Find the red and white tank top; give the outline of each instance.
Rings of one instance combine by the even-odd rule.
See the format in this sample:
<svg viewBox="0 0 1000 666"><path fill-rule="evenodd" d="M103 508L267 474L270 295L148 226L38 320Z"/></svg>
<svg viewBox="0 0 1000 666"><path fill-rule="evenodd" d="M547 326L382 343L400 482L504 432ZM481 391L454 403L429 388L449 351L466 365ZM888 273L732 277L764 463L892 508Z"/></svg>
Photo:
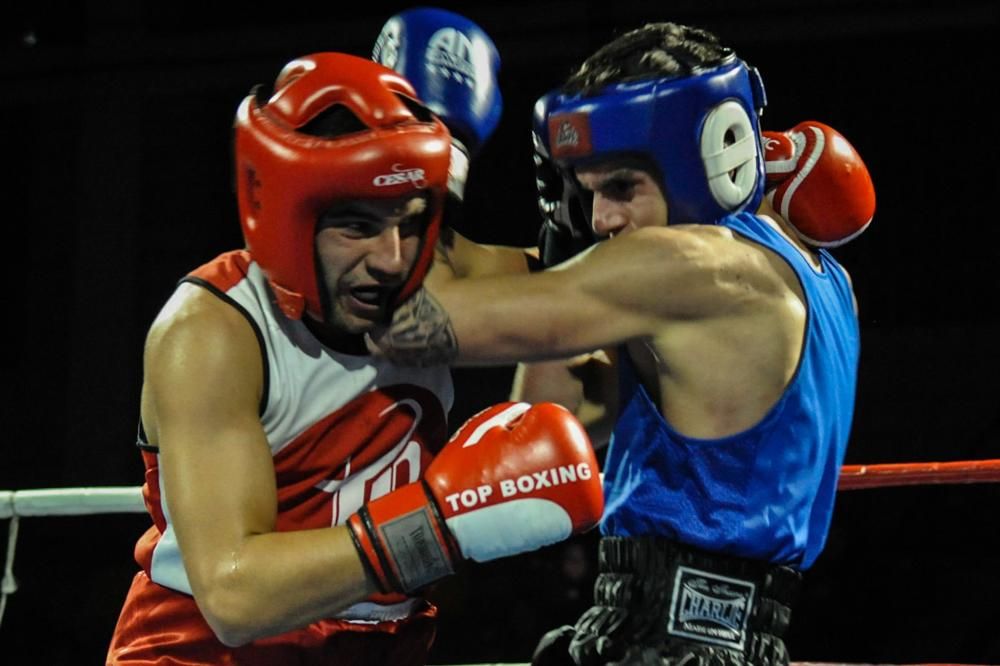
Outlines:
<svg viewBox="0 0 1000 666"><path fill-rule="evenodd" d="M261 346L265 371L265 389L261 407L261 419L274 461L278 500L277 531L289 531L341 525L366 502L417 479L447 438L446 416L454 400L450 370L445 366L421 369L396 367L384 359L340 353L322 345L300 321L285 318L273 299L265 275L247 251L233 251L220 256L192 272L184 281L202 285L239 310L253 327ZM156 450L143 451L146 468L145 500L155 523L136 545L136 559L154 582L178 591L191 594L162 489ZM414 606L398 597L390 604L364 602L347 609L341 618L372 621L400 619Z"/></svg>

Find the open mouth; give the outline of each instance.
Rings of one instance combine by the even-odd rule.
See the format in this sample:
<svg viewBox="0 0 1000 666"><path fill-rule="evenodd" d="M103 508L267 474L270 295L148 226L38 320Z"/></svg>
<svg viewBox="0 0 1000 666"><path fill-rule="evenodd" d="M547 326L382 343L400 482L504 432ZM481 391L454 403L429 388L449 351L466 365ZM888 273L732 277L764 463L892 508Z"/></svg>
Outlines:
<svg viewBox="0 0 1000 666"><path fill-rule="evenodd" d="M350 288L349 293L352 299L355 303L356 309L366 312L380 311L387 301L389 291L386 287L372 286L357 286Z"/></svg>

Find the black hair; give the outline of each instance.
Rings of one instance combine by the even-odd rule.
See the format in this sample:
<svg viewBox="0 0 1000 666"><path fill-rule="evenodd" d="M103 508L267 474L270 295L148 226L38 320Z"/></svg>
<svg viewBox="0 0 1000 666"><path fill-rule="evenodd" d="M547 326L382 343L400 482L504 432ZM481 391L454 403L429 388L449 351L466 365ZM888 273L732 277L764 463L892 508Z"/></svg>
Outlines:
<svg viewBox="0 0 1000 666"><path fill-rule="evenodd" d="M596 51L568 78L563 87L563 92L572 93L595 94L610 84L654 78L687 76L704 69L715 67L735 57L732 49L720 44L716 35L703 29L669 22L649 23L621 35Z"/></svg>

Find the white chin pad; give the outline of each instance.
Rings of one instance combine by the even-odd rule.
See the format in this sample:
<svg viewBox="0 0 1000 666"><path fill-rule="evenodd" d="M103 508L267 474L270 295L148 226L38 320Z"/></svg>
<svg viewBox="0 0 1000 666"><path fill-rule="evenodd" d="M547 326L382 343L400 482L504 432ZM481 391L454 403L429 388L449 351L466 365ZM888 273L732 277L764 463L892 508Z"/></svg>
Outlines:
<svg viewBox="0 0 1000 666"><path fill-rule="evenodd" d="M449 518L446 522L461 548L464 557L482 562L533 550L564 540L572 534L572 522L568 513L556 502L538 498L519 498Z"/></svg>

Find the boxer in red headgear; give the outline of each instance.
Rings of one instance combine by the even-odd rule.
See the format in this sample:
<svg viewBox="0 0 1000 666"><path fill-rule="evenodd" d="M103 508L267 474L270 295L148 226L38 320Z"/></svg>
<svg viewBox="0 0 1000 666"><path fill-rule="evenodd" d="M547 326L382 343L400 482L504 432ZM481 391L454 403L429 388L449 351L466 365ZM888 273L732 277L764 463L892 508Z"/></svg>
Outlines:
<svg viewBox="0 0 1000 666"><path fill-rule="evenodd" d="M235 130L237 193L246 249L223 254L186 276L152 325L146 343L139 443L146 469L144 495L153 523L136 545L137 572L106 656L108 664L423 664L433 638L436 609L419 595L425 586L452 572L463 558L487 560L541 547L596 524L604 507L596 462L582 426L566 409L553 405L502 404L472 418L447 444L446 416L454 396L448 368L405 369L366 354L361 335L390 316L396 304L420 285L431 260L448 183L451 137L443 124L422 105L406 78L372 61L342 54L321 53L294 60L282 70L270 99L249 95L237 111Z"/></svg>
<svg viewBox="0 0 1000 666"><path fill-rule="evenodd" d="M235 125L238 192L242 226L248 248L267 275L283 312L295 320L305 311L321 322L330 315L321 307L322 294L312 260L314 226L336 203L362 198L387 200L421 191L427 196L417 216L422 220L416 261L407 270L406 283L397 285L392 300L406 297L419 285L428 268L437 237L450 157L450 138L444 126L416 100L416 93L403 77L355 57L338 54L319 54L289 62L278 76L275 95L262 106L254 95L246 98L238 110Z"/></svg>

